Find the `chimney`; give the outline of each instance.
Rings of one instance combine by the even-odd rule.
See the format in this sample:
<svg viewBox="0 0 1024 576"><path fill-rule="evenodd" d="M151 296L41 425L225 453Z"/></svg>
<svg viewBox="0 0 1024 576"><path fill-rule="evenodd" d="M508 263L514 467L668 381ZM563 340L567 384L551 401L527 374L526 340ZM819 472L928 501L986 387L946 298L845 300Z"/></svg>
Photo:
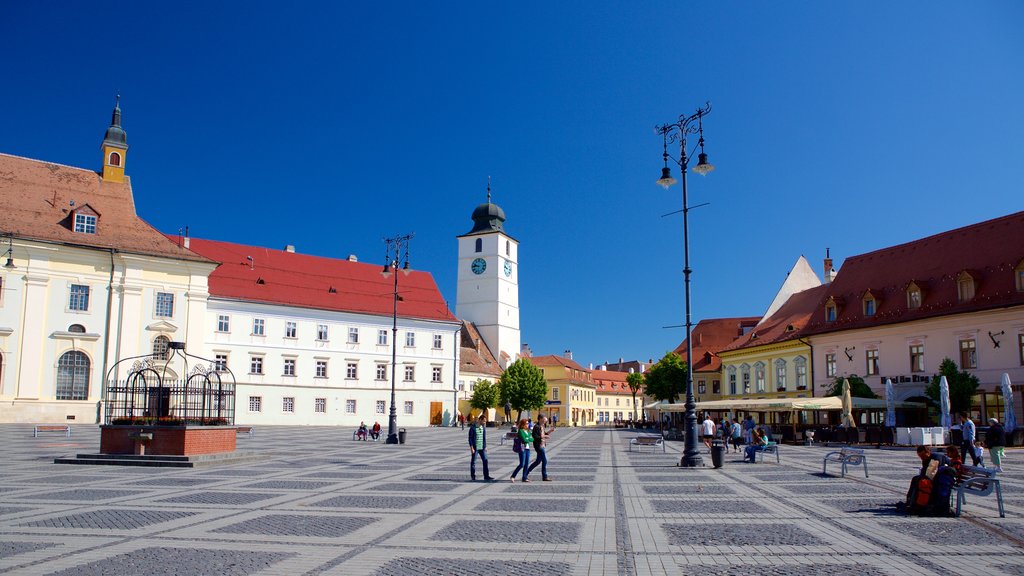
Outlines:
<svg viewBox="0 0 1024 576"><path fill-rule="evenodd" d="M354 254L350 254L347 258L348 261L351 262L358 262L358 259L356 255Z"/></svg>
<svg viewBox="0 0 1024 576"><path fill-rule="evenodd" d="M588 368L589 370L593 370L594 368L594 367L593 363L589 363Z"/></svg>
<svg viewBox="0 0 1024 576"><path fill-rule="evenodd" d="M603 371L607 371L607 365L602 364L600 367L600 370Z"/></svg>
<svg viewBox="0 0 1024 576"><path fill-rule="evenodd" d="M566 349L568 350L565 350L563 355L565 359L573 360L573 356L571 350Z"/></svg>
<svg viewBox="0 0 1024 576"><path fill-rule="evenodd" d="M823 266L824 270L824 278L823 276L824 283L828 284L832 282L834 275L833 261L830 256L830 252L829 248L826 248L826 255Z"/></svg>
<svg viewBox="0 0 1024 576"><path fill-rule="evenodd" d="M290 244L285 246L284 251L288 252L289 253L295 253L295 246Z"/></svg>
<svg viewBox="0 0 1024 576"><path fill-rule="evenodd" d="M189 250L190 246L189 228L187 225L184 230L183 247Z"/></svg>
<svg viewBox="0 0 1024 576"><path fill-rule="evenodd" d="M532 351L527 343L523 343L521 346L520 356L526 358L532 357Z"/></svg>
<svg viewBox="0 0 1024 576"><path fill-rule="evenodd" d="M620 357L618 362L619 364L623 364L624 362L624 358L622 357Z"/></svg>

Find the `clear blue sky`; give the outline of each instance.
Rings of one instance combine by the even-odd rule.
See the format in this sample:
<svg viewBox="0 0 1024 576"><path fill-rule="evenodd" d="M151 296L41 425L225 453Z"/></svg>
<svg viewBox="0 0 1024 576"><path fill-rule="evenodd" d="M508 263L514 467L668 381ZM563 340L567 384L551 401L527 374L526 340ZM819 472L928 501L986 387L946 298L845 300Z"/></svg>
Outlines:
<svg viewBox="0 0 1024 576"><path fill-rule="evenodd" d="M667 192L654 185L661 166L661 142L652 129L711 100L715 108L704 124L708 152L718 169L706 178L690 175L691 204L712 203L690 213L694 319L763 313L797 256L806 255L817 271L827 246L838 263L846 257L1024 209L1024 2L532 2L368 2L108 3L84 2L5 2L0 9L0 50L4 54L0 100L0 152L99 169L99 145L118 89L131 150L127 159L139 214L166 233L189 225L194 236L276 247L294 243L301 252L381 262L383 236L414 231L413 265L431 272L454 307L456 236L471 229L470 212L484 200L486 177L493 176L494 198L508 213L507 230L520 241L522 338L538 355L572 349L581 363L659 356L679 343L684 331L661 326L683 323L682 217L661 215L680 208L680 187Z"/></svg>

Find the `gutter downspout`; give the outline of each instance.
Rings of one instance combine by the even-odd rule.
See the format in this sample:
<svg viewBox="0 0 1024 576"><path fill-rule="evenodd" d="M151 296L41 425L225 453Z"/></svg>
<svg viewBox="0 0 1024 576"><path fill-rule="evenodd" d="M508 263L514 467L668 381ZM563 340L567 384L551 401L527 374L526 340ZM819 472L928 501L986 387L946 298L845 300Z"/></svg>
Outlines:
<svg viewBox="0 0 1024 576"><path fill-rule="evenodd" d="M106 400L107 386L105 379L109 366L109 352L113 295L113 285L115 269L114 255L117 249L111 248L108 249L110 256L110 270L107 289L107 299L104 340L101 378L100 385L100 400L97 406L97 415L96 424L102 423L102 417L103 407Z"/></svg>

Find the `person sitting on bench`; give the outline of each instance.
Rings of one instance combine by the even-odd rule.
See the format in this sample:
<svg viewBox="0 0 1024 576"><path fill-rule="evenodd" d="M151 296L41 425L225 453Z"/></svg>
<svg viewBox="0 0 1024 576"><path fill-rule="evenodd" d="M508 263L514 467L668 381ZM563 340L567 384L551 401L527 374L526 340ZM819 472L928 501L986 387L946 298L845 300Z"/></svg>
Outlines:
<svg viewBox="0 0 1024 576"><path fill-rule="evenodd" d="M370 431L370 435L375 441L378 440L381 433L381 427L380 423L375 421L373 426Z"/></svg>
<svg viewBox="0 0 1024 576"><path fill-rule="evenodd" d="M756 463L756 453L763 450L768 441L761 428L758 428L754 430L751 444L746 447L744 461L749 460L750 463Z"/></svg>
<svg viewBox="0 0 1024 576"><path fill-rule="evenodd" d="M357 440L366 441L368 436L368 430L365 422L361 422L361 423L357 431Z"/></svg>

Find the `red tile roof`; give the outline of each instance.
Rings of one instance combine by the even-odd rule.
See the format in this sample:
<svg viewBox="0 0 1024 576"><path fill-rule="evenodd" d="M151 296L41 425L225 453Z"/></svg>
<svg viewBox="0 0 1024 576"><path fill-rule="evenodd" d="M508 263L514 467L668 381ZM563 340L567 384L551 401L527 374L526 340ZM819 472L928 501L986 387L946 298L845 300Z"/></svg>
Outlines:
<svg viewBox="0 0 1024 576"><path fill-rule="evenodd" d="M482 338L474 324L464 320L461 332L460 355L460 371L465 372L494 376L496 381L502 375L502 369L493 356L486 343Z"/></svg>
<svg viewBox="0 0 1024 576"><path fill-rule="evenodd" d="M737 317L733 318L706 319L698 322L691 332L691 337L693 342L692 353L694 359L693 368L695 372L718 372L721 368L721 359L716 355L718 351L724 348L743 335L745 328L749 331L757 325L761 317ZM686 356L686 339L673 351L685 360Z"/></svg>
<svg viewBox="0 0 1024 576"><path fill-rule="evenodd" d="M382 265L362 263L218 241L190 238L190 250L222 264L210 275L209 290L212 297L335 311L391 316L393 309L393 279L381 276ZM457 321L448 308L430 273L415 270L406 275L399 271L398 289L401 299L398 303L398 313L400 317L447 321Z"/></svg>
<svg viewBox="0 0 1024 576"><path fill-rule="evenodd" d="M137 216L130 182L118 183L103 181L98 172L13 156L0 154L0 230L20 238L100 249L115 249L122 252L158 256L191 261L208 261L201 256L181 247ZM95 234L74 232L72 213L76 210L99 215Z"/></svg>
<svg viewBox="0 0 1024 576"><path fill-rule="evenodd" d="M792 295L772 316L765 320L753 330L719 351L723 352L788 341L796 339L803 336L803 329L817 310L829 285L825 284Z"/></svg>
<svg viewBox="0 0 1024 576"><path fill-rule="evenodd" d="M549 367L554 366L560 366L567 367L586 372L590 371L573 360L563 357L565 356L549 355L545 355L543 356L537 356L529 358L529 361L535 366L545 366Z"/></svg>
<svg viewBox="0 0 1024 576"><path fill-rule="evenodd" d="M620 394L630 396L632 395L627 382L628 373L608 370L593 370L591 373L593 381L598 391L607 394ZM638 391L638 395L642 395L642 389Z"/></svg>
<svg viewBox="0 0 1024 576"><path fill-rule="evenodd" d="M1024 293L1016 290L1014 269L1024 261L1024 211L846 259L805 329L805 333L812 334L890 324L952 314L1024 305ZM967 270L975 280L975 297L965 302L958 302L957 276ZM906 289L912 281L922 290L922 303L919 309L908 309ZM876 299L876 313L872 316L864 316L861 300L868 290ZM826 323L824 306L828 296L840 303L835 321Z"/></svg>

